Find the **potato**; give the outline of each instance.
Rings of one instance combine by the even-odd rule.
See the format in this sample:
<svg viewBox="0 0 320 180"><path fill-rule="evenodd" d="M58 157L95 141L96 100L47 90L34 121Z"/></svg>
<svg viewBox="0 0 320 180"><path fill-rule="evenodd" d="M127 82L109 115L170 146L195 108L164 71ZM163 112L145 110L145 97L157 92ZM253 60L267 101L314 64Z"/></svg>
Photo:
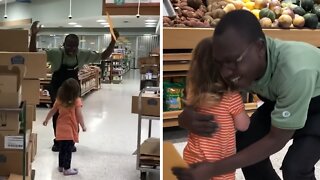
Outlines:
<svg viewBox="0 0 320 180"><path fill-rule="evenodd" d="M205 13L207 12L207 10L206 6L202 5L201 5L199 9L200 10Z"/></svg>
<svg viewBox="0 0 320 180"><path fill-rule="evenodd" d="M184 24L175 24L174 27L186 27L186 25Z"/></svg>
<svg viewBox="0 0 320 180"><path fill-rule="evenodd" d="M170 27L169 23L163 23L163 26L166 27Z"/></svg>
<svg viewBox="0 0 320 180"><path fill-rule="evenodd" d="M186 10L182 10L182 14L184 17L188 17L188 12L190 11Z"/></svg>
<svg viewBox="0 0 320 180"><path fill-rule="evenodd" d="M279 28L279 22L277 18L272 24L271 27L274 28Z"/></svg>
<svg viewBox="0 0 320 180"><path fill-rule="evenodd" d="M181 19L181 21L185 21L186 19L186 17L182 16Z"/></svg>
<svg viewBox="0 0 320 180"><path fill-rule="evenodd" d="M218 17L216 20L215 18L211 24L209 24L213 27L216 27L217 25L220 21L220 19Z"/></svg>
<svg viewBox="0 0 320 180"><path fill-rule="evenodd" d="M212 7L211 3L210 5L208 5L207 9L210 13L211 12L213 7Z"/></svg>
<svg viewBox="0 0 320 180"><path fill-rule="evenodd" d="M218 15L217 16L216 18L221 18L227 13L222 9L218 9L216 10Z"/></svg>
<svg viewBox="0 0 320 180"><path fill-rule="evenodd" d="M269 18L265 17L261 19L260 20L260 24L262 28L271 28L272 24L272 20Z"/></svg>
<svg viewBox="0 0 320 180"><path fill-rule="evenodd" d="M207 15L202 18L206 23L206 21L210 23L213 22L214 19L210 16L208 15Z"/></svg>
<svg viewBox="0 0 320 180"><path fill-rule="evenodd" d="M214 14L211 12L207 12L207 14L206 12L204 16L208 16L206 15L213 17L212 15Z"/></svg>
<svg viewBox="0 0 320 180"><path fill-rule="evenodd" d="M227 6L228 3L224 1L218 1L218 4L219 8L223 9L223 8Z"/></svg>
<svg viewBox="0 0 320 180"><path fill-rule="evenodd" d="M272 8L274 9L273 10L276 16L276 19L280 17L282 14L282 8L280 6L276 6Z"/></svg>
<svg viewBox="0 0 320 180"><path fill-rule="evenodd" d="M236 8L238 10L242 9L244 7L244 3L241 1L239 0L236 0L232 1L232 2Z"/></svg>
<svg viewBox="0 0 320 180"><path fill-rule="evenodd" d="M181 2L179 7L186 6L188 6L187 2Z"/></svg>
<svg viewBox="0 0 320 180"><path fill-rule="evenodd" d="M279 27L285 28L289 28L290 27L292 23L292 19L291 16L287 15L288 14L284 14L280 16L278 20L279 22Z"/></svg>
<svg viewBox="0 0 320 180"><path fill-rule="evenodd" d="M237 9L236 8L233 4L229 3L231 4L227 4L223 9L226 13L230 12Z"/></svg>
<svg viewBox="0 0 320 180"><path fill-rule="evenodd" d="M296 14L294 19L293 22L294 27L301 28L303 28L305 23L305 21L304 17L301 16Z"/></svg>
<svg viewBox="0 0 320 180"><path fill-rule="evenodd" d="M184 10L193 11L194 12L195 11L192 7L188 6L182 6L181 9Z"/></svg>
<svg viewBox="0 0 320 180"><path fill-rule="evenodd" d="M270 0L269 3L269 9L273 11L274 11L274 8L277 7L281 6L281 4L279 0Z"/></svg>
<svg viewBox="0 0 320 180"><path fill-rule="evenodd" d="M163 23L169 23L170 22L170 18L165 16L163 18Z"/></svg>

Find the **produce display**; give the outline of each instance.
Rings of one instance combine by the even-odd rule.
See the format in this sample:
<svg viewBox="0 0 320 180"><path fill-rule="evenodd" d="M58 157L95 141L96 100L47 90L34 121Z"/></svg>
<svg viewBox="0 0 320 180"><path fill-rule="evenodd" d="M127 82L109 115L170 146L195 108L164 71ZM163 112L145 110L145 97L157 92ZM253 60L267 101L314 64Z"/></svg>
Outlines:
<svg viewBox="0 0 320 180"><path fill-rule="evenodd" d="M229 12L234 10L241 9L250 11L256 16L263 28L306 28L315 29L320 28L320 0L301 0L296 2L295 4L288 1L270 0L202 0L170 0L176 13L176 17L163 17L163 26L166 27L215 27L222 17Z"/></svg>

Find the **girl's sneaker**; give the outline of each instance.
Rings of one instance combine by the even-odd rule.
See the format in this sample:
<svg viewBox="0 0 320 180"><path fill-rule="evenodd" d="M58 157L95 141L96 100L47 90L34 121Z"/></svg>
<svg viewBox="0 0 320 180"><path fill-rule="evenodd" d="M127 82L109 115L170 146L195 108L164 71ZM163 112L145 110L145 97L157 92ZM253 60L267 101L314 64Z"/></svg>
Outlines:
<svg viewBox="0 0 320 180"><path fill-rule="evenodd" d="M78 170L73 168L69 168L71 169L64 170L63 174L66 176L70 175L74 175L78 174Z"/></svg>
<svg viewBox="0 0 320 180"><path fill-rule="evenodd" d="M58 171L61 172L63 172L63 167L58 167Z"/></svg>

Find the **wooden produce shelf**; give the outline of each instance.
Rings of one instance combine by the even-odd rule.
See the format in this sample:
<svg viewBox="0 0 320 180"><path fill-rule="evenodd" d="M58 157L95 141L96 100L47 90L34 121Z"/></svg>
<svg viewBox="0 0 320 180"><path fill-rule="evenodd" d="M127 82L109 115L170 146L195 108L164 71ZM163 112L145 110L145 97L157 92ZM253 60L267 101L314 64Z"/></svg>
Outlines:
<svg viewBox="0 0 320 180"><path fill-rule="evenodd" d="M213 35L214 29L212 28L175 28L163 27L163 49L193 49L199 41L204 38L209 37ZM271 37L281 39L283 40L300 41L309 43L318 47L320 47L320 29L313 30L309 29L264 29L265 34Z"/></svg>

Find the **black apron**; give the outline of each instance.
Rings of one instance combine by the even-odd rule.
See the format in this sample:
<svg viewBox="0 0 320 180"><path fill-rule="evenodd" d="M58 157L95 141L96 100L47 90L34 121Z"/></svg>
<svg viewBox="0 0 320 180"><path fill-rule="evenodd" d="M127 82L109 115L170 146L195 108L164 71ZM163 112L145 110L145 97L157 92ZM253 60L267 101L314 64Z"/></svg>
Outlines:
<svg viewBox="0 0 320 180"><path fill-rule="evenodd" d="M79 72L78 65L78 59L76 55L76 59L77 63L73 66L69 66L64 64L64 53L62 49L60 49L62 54L61 59L61 64L59 69L53 73L51 83L51 90L50 95L52 103L54 103L56 99L57 91L64 81L70 78L74 78L75 79L79 82L78 75L78 70Z"/></svg>

